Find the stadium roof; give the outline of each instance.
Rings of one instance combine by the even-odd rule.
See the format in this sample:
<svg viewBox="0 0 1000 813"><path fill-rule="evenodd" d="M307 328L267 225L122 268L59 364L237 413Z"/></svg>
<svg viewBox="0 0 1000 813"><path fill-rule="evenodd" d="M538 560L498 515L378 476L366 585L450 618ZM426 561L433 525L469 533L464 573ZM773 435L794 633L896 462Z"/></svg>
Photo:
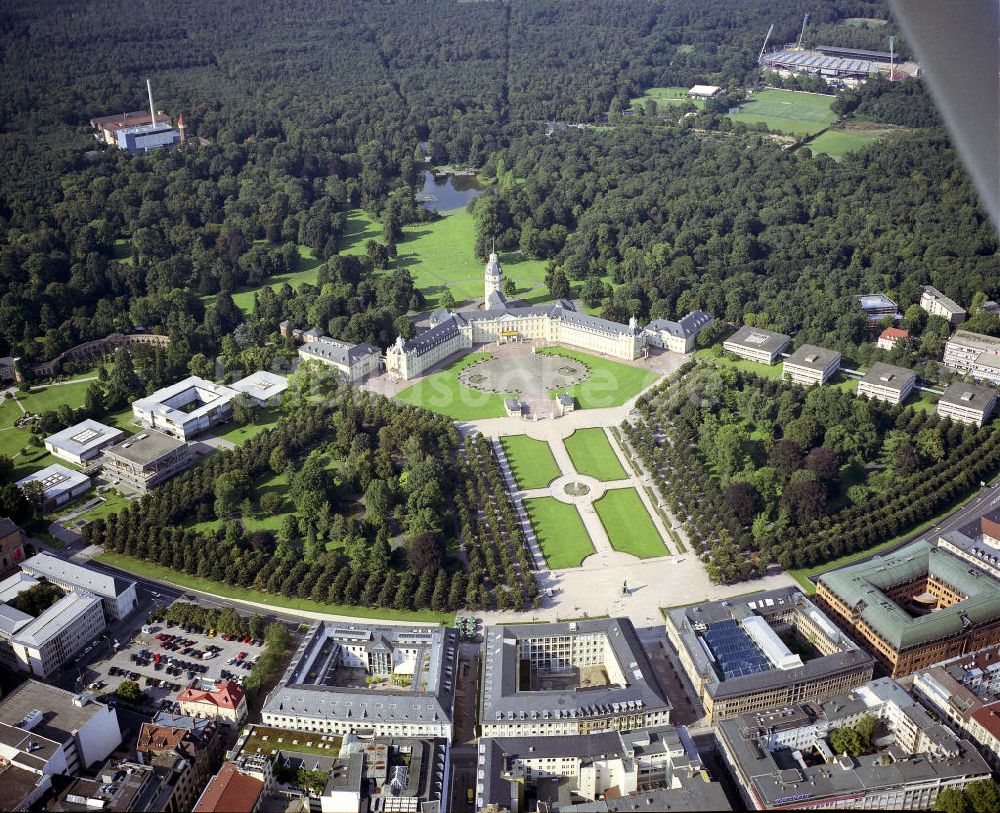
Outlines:
<svg viewBox="0 0 1000 813"><path fill-rule="evenodd" d="M777 67L806 72L821 73L830 73L838 75L869 75L879 72L876 63L866 59L833 57L805 51L781 50L763 55L760 62L766 67Z"/></svg>

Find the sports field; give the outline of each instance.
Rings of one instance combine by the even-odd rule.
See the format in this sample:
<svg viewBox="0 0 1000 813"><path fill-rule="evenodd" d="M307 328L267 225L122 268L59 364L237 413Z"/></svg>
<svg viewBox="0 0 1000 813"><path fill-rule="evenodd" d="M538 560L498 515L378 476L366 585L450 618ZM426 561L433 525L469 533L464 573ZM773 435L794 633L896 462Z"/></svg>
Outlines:
<svg viewBox="0 0 1000 813"><path fill-rule="evenodd" d="M589 375L587 379L575 386L553 391L552 397L559 393L566 393L574 397L579 408L603 408L620 406L660 378L659 374L642 368L624 364L584 352L560 347L549 347L538 350L539 353L559 355L582 362L588 367Z"/></svg>
<svg viewBox="0 0 1000 813"><path fill-rule="evenodd" d="M798 136L804 136L818 132L831 124L836 117L830 109L834 96L768 88L753 94L737 111L729 116L732 120L751 124L761 122L765 123L769 129Z"/></svg>
<svg viewBox="0 0 1000 813"><path fill-rule="evenodd" d="M579 566L585 558L595 552L593 545L575 505L561 502L552 497L547 496L524 500L524 506L548 566L552 569L561 569Z"/></svg>
<svg viewBox="0 0 1000 813"><path fill-rule="evenodd" d="M704 100L687 99L688 87L670 86L668 87L653 87L648 89L640 96L631 100L630 104L633 109L643 108L648 99L657 103L658 113L663 113L667 107L674 106L689 102L695 105L700 111L704 106Z"/></svg>
<svg viewBox="0 0 1000 813"><path fill-rule="evenodd" d="M830 128L805 145L814 154L826 154L836 159L840 158L847 153L860 149L882 138L891 137L899 131L878 127L869 129L853 127L849 129L838 128Z"/></svg>
<svg viewBox="0 0 1000 813"><path fill-rule="evenodd" d="M633 555L639 558L650 558L669 554L645 506L634 488L611 489L602 497L593 504L608 535L612 546L615 550Z"/></svg>
<svg viewBox="0 0 1000 813"><path fill-rule="evenodd" d="M602 481L611 481L625 479L627 475L602 428L578 429L563 442L577 472Z"/></svg>
<svg viewBox="0 0 1000 813"><path fill-rule="evenodd" d="M394 397L399 401L428 409L456 420L471 420L504 416L504 395L487 393L474 390L461 384L458 375L465 367L477 361L491 357L490 353L473 353L461 357L402 391Z"/></svg>
<svg viewBox="0 0 1000 813"><path fill-rule="evenodd" d="M530 438L525 435L513 435L500 438L515 480L521 489L543 488L560 475L560 470L547 442Z"/></svg>

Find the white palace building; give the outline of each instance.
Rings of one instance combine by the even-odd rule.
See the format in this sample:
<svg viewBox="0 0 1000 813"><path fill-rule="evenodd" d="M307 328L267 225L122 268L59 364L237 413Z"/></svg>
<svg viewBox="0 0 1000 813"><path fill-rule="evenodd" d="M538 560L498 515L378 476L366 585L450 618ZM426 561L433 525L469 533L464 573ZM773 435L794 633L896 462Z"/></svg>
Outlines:
<svg viewBox="0 0 1000 813"><path fill-rule="evenodd" d="M633 317L627 325L577 312L571 302L563 300L540 306L511 306L502 293L502 268L496 253L492 253L485 268L485 301L482 311L451 312L442 309L431 314L431 328L405 342L401 336L386 350L386 371L400 379L408 380L419 376L438 363L461 351L469 350L478 344L517 341L534 341L572 345L584 350L626 360L635 360L650 346L681 353L693 351L697 333L712 321L712 317L701 311L694 311L677 321L657 320L640 329Z"/></svg>

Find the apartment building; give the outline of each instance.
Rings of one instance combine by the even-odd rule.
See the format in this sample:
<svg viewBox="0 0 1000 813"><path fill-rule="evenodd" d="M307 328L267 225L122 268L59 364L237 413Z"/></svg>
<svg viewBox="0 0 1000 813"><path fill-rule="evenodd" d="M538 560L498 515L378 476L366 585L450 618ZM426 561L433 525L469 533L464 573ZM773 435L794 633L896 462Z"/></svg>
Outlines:
<svg viewBox="0 0 1000 813"><path fill-rule="evenodd" d="M992 385L1000 385L1000 338L958 329L952 335L945 343L943 361L945 365L970 375L974 378Z"/></svg>
<svg viewBox="0 0 1000 813"><path fill-rule="evenodd" d="M930 314L942 317L954 325L960 324L966 320L966 310L931 285L922 286L922 291L919 303L921 308Z"/></svg>

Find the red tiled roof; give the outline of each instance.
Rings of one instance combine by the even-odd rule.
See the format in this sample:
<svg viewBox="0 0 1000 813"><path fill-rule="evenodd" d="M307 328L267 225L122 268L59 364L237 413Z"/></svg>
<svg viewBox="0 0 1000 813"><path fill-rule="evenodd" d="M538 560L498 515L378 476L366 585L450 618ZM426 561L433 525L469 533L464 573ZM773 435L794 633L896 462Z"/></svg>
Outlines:
<svg viewBox="0 0 1000 813"><path fill-rule="evenodd" d="M889 327L882 331L879 338L890 339L908 339L909 335L908 331L899 328Z"/></svg>
<svg viewBox="0 0 1000 813"><path fill-rule="evenodd" d="M244 697L245 693L243 688L234 682L228 681L219 684L213 691L205 691L193 688L183 689L178 696L178 702L199 702L212 704L221 708L236 709Z"/></svg>
<svg viewBox="0 0 1000 813"><path fill-rule="evenodd" d="M252 813L264 788L264 783L258 779L239 772L233 764L227 762L218 774L212 778L194 807L194 813Z"/></svg>
<svg viewBox="0 0 1000 813"><path fill-rule="evenodd" d="M1000 702L996 702L989 705L984 706L972 714L972 718L982 725L995 739L1000 740Z"/></svg>

